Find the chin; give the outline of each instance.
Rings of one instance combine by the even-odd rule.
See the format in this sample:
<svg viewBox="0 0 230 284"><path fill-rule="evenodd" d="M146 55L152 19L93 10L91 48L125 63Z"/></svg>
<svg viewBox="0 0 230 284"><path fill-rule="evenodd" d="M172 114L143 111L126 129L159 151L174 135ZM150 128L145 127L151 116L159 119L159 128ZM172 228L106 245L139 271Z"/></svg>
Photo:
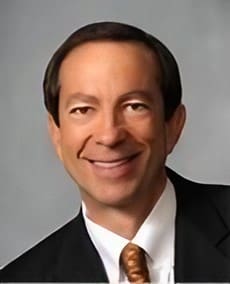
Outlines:
<svg viewBox="0 0 230 284"><path fill-rule="evenodd" d="M81 187L80 186L83 200L86 204L87 206L87 203L104 206L113 207L121 207L128 206L131 202L132 204L135 200L139 200L139 195L137 191L136 187L130 187L126 185L120 186L115 184L111 185L104 186L100 190L98 186L96 192L95 190L90 192L89 190L85 190Z"/></svg>

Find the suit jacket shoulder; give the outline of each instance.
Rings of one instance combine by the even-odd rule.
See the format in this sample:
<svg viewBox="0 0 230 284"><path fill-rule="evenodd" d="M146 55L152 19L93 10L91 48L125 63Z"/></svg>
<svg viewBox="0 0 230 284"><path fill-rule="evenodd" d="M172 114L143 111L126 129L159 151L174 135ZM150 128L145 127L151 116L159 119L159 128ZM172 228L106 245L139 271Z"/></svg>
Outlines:
<svg viewBox="0 0 230 284"><path fill-rule="evenodd" d="M177 203L176 225L175 248L175 277L177 282L216 282L218 283L230 281L230 191L230 186L205 184L198 183L187 180L172 171L168 169L168 175L175 187Z"/></svg>
<svg viewBox="0 0 230 284"><path fill-rule="evenodd" d="M206 206L209 205L212 209L216 211L216 212L224 223L226 228L230 228L230 185L211 184L207 184L195 182L184 178L173 171L167 168L167 173L169 177L173 183L175 188L177 200L179 206L187 207L190 211L193 206L194 210L199 212L198 208L204 211L207 210ZM192 206L188 206L186 202L187 200ZM192 203L196 201L196 204Z"/></svg>
<svg viewBox="0 0 230 284"><path fill-rule="evenodd" d="M78 216L29 250L2 269L0 276L1 282L96 282L107 282L108 280L101 260L87 233L82 216L80 211Z"/></svg>

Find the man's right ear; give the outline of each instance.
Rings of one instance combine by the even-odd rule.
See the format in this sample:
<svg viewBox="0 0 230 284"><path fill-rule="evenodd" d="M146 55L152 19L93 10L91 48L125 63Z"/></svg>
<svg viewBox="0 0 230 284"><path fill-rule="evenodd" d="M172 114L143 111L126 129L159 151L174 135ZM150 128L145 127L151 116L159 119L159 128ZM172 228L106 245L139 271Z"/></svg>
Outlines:
<svg viewBox="0 0 230 284"><path fill-rule="evenodd" d="M57 126L51 114L48 114L48 129L51 140L54 146L56 152L58 156L61 161L63 160L62 157L61 140L61 138L60 127Z"/></svg>

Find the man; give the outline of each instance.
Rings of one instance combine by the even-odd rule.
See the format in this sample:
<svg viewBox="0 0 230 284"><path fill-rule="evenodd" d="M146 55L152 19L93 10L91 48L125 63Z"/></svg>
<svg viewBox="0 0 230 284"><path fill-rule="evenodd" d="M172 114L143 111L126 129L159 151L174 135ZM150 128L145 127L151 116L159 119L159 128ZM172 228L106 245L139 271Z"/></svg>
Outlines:
<svg viewBox="0 0 230 284"><path fill-rule="evenodd" d="M137 28L120 23L102 22L86 26L73 33L54 54L47 68L44 81L45 104L48 111L49 130L56 152L70 175L79 187L82 199L82 209L77 217L4 268L1 273L1 281L6 282L112 282L148 282L163 283L186 282L230 282L230 188L226 186L210 185L202 185L186 180L165 167L166 158L172 151L180 136L185 120L185 108L181 101L181 84L177 64L172 54L159 40ZM141 252L142 260L136 263L134 257L135 251ZM139 262L143 263L143 268L138 267ZM131 247L131 252L125 249ZM145 276L141 275L143 269Z"/></svg>

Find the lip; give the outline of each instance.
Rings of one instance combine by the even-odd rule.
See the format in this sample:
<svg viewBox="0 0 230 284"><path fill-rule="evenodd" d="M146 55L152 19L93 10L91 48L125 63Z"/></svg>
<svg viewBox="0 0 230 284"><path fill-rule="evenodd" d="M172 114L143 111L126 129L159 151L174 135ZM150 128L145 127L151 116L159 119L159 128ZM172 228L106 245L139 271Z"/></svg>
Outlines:
<svg viewBox="0 0 230 284"><path fill-rule="evenodd" d="M87 159L95 174L98 176L106 178L118 178L129 175L129 174L133 172L133 170L137 163L137 159L140 155L141 153L139 152L134 154L127 157L117 159L99 160L95 160Z"/></svg>

